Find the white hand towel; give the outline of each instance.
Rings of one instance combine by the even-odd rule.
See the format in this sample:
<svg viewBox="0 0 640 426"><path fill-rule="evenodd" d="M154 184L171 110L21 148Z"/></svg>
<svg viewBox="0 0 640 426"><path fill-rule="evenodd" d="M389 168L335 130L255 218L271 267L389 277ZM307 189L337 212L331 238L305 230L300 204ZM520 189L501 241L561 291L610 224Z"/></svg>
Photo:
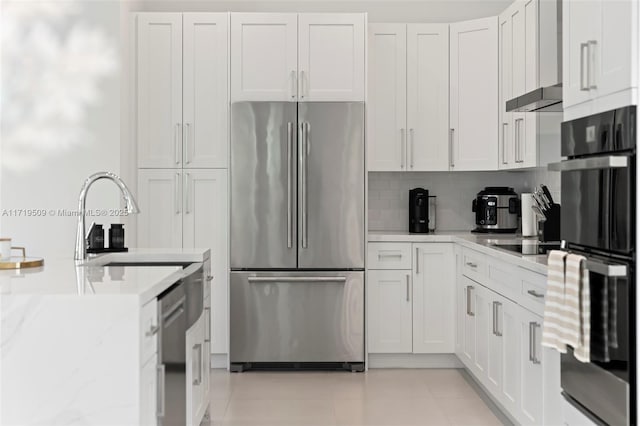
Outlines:
<svg viewBox="0 0 640 426"><path fill-rule="evenodd" d="M563 339L565 323L564 319L565 285L565 262L566 252L557 250L553 250L549 253L548 260L547 291L546 289L543 329L542 346L549 347L555 349L562 353L567 353L566 345Z"/></svg>
<svg viewBox="0 0 640 426"><path fill-rule="evenodd" d="M577 317L579 324L577 346L570 343L574 348L574 355L579 361L587 363L590 362L591 326L591 316L590 293L589 272L586 267L586 257L572 254L566 258L566 281L571 281L570 286L577 285L578 291L578 300L572 299L571 304L567 306L571 316L571 323L575 324L576 317L575 304L578 303ZM569 286L568 282L565 287Z"/></svg>

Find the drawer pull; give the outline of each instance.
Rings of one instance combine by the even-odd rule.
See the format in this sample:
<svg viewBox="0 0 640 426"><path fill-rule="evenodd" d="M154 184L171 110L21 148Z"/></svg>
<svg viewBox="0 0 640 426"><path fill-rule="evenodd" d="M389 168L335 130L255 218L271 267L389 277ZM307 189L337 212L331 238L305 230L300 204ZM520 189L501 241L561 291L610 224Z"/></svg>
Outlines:
<svg viewBox="0 0 640 426"><path fill-rule="evenodd" d="M539 293L534 290L528 290L527 293L537 298L544 298L544 293Z"/></svg>
<svg viewBox="0 0 640 426"><path fill-rule="evenodd" d="M145 332L145 336L148 337L150 337L158 333L159 329L159 326L155 325L157 326L152 326L149 330Z"/></svg>
<svg viewBox="0 0 640 426"><path fill-rule="evenodd" d="M392 258L402 258L402 253L400 252L379 252L378 255L378 259L387 258L385 257Z"/></svg>
<svg viewBox="0 0 640 426"><path fill-rule="evenodd" d="M478 265L476 263L470 262L466 262L466 265L472 268L477 268Z"/></svg>

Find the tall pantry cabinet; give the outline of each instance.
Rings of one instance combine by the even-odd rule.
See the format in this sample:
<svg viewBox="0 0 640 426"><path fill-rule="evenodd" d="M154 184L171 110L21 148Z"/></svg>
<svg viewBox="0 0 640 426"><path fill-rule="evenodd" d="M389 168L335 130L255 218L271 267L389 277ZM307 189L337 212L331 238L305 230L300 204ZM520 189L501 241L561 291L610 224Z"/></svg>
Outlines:
<svg viewBox="0 0 640 426"><path fill-rule="evenodd" d="M138 246L158 248L211 248L212 276L211 353L227 353L228 329L227 299L228 289L228 130L229 126L228 97L228 29L229 15L225 13L138 13L135 18L135 42L136 76L135 95L138 180L138 200L141 212L137 218Z"/></svg>

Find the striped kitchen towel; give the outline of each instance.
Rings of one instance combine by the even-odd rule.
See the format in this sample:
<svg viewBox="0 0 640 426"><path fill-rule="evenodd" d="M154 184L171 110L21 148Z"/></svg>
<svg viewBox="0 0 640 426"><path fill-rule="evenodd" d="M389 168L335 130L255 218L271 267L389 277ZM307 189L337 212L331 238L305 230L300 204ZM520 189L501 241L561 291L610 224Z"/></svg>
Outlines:
<svg viewBox="0 0 640 426"><path fill-rule="evenodd" d="M589 273L586 267L586 257L579 255L571 254L566 257L565 291L565 314L567 318L567 332L564 339L565 343L570 344L574 349L574 355L577 360L584 362L590 362L590 329L591 313L590 298Z"/></svg>
<svg viewBox="0 0 640 426"><path fill-rule="evenodd" d="M547 288L545 298L542 345L548 347L555 349L561 353L567 353L566 345L563 339L565 326L564 314L565 290L565 260L567 253L563 251L553 250L549 253L548 260Z"/></svg>

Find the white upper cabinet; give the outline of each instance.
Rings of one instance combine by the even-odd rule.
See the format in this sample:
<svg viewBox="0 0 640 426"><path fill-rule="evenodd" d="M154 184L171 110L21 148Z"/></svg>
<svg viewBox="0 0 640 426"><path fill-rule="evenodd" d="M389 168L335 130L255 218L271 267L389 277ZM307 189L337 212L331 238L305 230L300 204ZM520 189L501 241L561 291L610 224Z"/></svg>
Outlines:
<svg viewBox="0 0 640 426"><path fill-rule="evenodd" d="M448 59L448 24L373 24L369 26L368 109L368 169L374 171L436 171L449 170L447 129L449 104L448 83L449 74Z"/></svg>
<svg viewBox="0 0 640 426"><path fill-rule="evenodd" d="M407 81L407 55L406 46L407 24L371 24L369 28L368 61L367 141L368 159L368 169L374 171L400 171L406 169L406 155Z"/></svg>
<svg viewBox="0 0 640 426"><path fill-rule="evenodd" d="M137 217L138 241L138 247L145 248L182 248L182 176L180 171L164 169L140 169L138 173L138 193L137 200L140 207L140 213Z"/></svg>
<svg viewBox="0 0 640 426"><path fill-rule="evenodd" d="M259 13L231 13L231 95L232 101L295 101L297 97L298 68L297 63L297 49L298 45L297 24L297 14Z"/></svg>
<svg viewBox="0 0 640 426"><path fill-rule="evenodd" d="M183 152L184 167L193 168L225 168L227 164L228 110L228 15L215 13L184 13L183 20L183 125L184 129Z"/></svg>
<svg viewBox="0 0 640 426"><path fill-rule="evenodd" d="M137 15L137 133L138 167L180 167L182 162L182 15L171 13L146 13Z"/></svg>
<svg viewBox="0 0 640 426"><path fill-rule="evenodd" d="M136 16L137 94L137 128L138 168L227 168L228 110L228 13L141 13Z"/></svg>
<svg viewBox="0 0 640 426"><path fill-rule="evenodd" d="M298 19L298 47L299 101L364 101L365 79L365 14L299 14Z"/></svg>
<svg viewBox="0 0 640 426"><path fill-rule="evenodd" d="M499 70L500 74L499 97L500 122L499 135L499 153L498 168L503 169L511 168L514 162L513 143L513 112L507 112L505 106L507 101L513 98L513 58L512 54L513 50L513 38L512 15L511 11L515 5L514 3L499 16Z"/></svg>
<svg viewBox="0 0 640 426"><path fill-rule="evenodd" d="M632 104L637 104L638 68L638 2L622 0L585 0L581 1L563 1L563 101L566 121L572 119Z"/></svg>
<svg viewBox="0 0 640 426"><path fill-rule="evenodd" d="M450 24L450 123L449 136L452 155L450 165L452 170L496 170L498 165L498 17L492 17Z"/></svg>
<svg viewBox="0 0 640 426"><path fill-rule="evenodd" d="M231 13L231 100L237 101L364 101L365 35L366 18L364 14L281 14L259 13Z"/></svg>
<svg viewBox="0 0 640 426"><path fill-rule="evenodd" d="M449 171L448 133L449 105L449 24L408 24L407 29L407 114L408 171Z"/></svg>

